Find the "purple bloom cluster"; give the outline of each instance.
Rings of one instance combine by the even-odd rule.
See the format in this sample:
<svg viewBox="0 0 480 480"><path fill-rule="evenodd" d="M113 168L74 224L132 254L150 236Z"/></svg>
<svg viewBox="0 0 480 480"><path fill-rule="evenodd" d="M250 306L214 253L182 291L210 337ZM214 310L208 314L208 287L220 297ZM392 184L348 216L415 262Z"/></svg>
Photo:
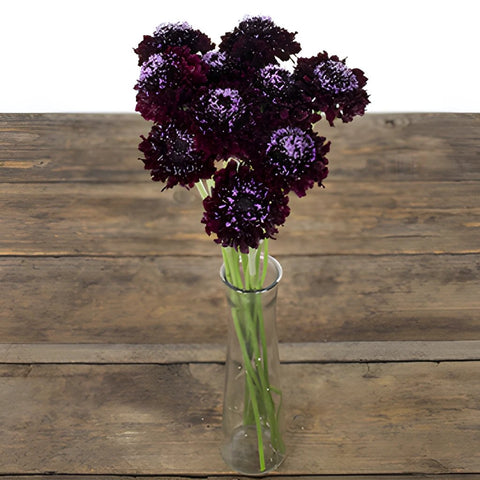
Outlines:
<svg viewBox="0 0 480 480"><path fill-rule="evenodd" d="M308 95L312 102L313 109L318 112L323 112L328 122L333 126L335 118L340 119L344 122L351 122L356 115L363 115L369 102L368 95L364 88L368 80L361 69L351 69L346 66L345 60L341 60L336 56L329 56L325 51L313 57L298 59L296 70L297 77L301 79L304 92Z"/></svg>
<svg viewBox="0 0 480 480"><path fill-rule="evenodd" d="M232 160L225 167L217 171L214 177L215 185L211 195L204 199L205 212L202 221L208 234L214 233L218 236L214 241L225 247L229 246L237 249L244 253L248 252L249 248L256 248L261 239L273 238L278 231L278 226L283 224L290 211L288 205L288 198L280 188L272 186L266 179L259 176L255 170L246 165L239 166L236 161Z"/></svg>
<svg viewBox="0 0 480 480"><path fill-rule="evenodd" d="M257 248L261 239L274 238L289 213L288 195L292 192L302 198L316 184L321 185L328 173L326 156L331 144L312 130L312 124L324 117L332 126L336 118L346 123L363 114L369 101L365 90L366 78L361 70L348 68L345 61L324 52L310 58L295 58L301 49L292 32L278 26L268 17L247 17L222 37L218 49L205 34L185 23L161 24L151 36L145 36L135 50L139 58L140 74L135 86L137 104L136 109L145 119L154 122L148 138L143 137L138 149L144 154L143 161L153 180L164 182L167 189L177 185L190 188L200 181L209 180L212 187L203 203L205 211L202 221L208 234L215 234L217 243L235 248L246 254L250 248ZM291 61L290 68L283 64Z"/></svg>
<svg viewBox="0 0 480 480"><path fill-rule="evenodd" d="M206 158L203 151L198 149L194 135L184 130L179 129L173 125L154 125L147 139L142 136L143 141L139 144L139 149L145 156L144 162L145 168L151 171L152 180L166 182L165 188L170 188L178 184L185 187L191 187L202 178L209 178L214 174L215 170L213 158Z"/></svg>

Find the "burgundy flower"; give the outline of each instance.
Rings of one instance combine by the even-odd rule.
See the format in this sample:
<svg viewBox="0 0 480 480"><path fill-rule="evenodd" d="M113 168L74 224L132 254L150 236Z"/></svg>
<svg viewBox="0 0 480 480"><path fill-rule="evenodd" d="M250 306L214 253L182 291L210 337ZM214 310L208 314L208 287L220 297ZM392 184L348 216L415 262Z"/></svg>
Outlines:
<svg viewBox="0 0 480 480"><path fill-rule="evenodd" d="M329 57L327 53L323 52L314 57L298 59L295 75L307 94L311 98L314 109L325 113L328 122L333 126L334 119L338 118L345 122L349 122L357 115L363 115L369 102L368 95L364 89L367 79L361 69L351 69L346 66L345 60L341 60L336 56Z"/></svg>
<svg viewBox="0 0 480 480"><path fill-rule="evenodd" d="M326 178L328 174L327 166L328 161L325 155L329 150L330 143L325 143L325 138L317 136L313 131L305 131L295 127L285 127L273 132L266 148L265 165L268 176L288 193L291 189L300 197L305 195L307 190L313 187L315 183L321 184L322 180Z"/></svg>
<svg viewBox="0 0 480 480"><path fill-rule="evenodd" d="M215 241L225 247L229 246L239 250L243 253L248 253L249 248L258 248L260 240L267 238L273 238L278 231L278 226L283 225L290 211L288 204L288 197L284 195L280 189L271 187L264 181L260 179L250 167L244 165L240 166L233 160L215 174L215 185L210 196L205 198L203 203L205 210L202 221L205 225L205 229L208 235L217 234Z"/></svg>
<svg viewBox="0 0 480 480"><path fill-rule="evenodd" d="M268 64L273 64L278 63L277 58L281 60L288 60L290 56L298 53L301 49L300 44L294 40L296 34L279 27L268 17L256 16L258 17L247 17L231 32L227 33L222 37L222 41L219 46L220 50L226 52L231 56L256 67L262 67Z"/></svg>
<svg viewBox="0 0 480 480"><path fill-rule="evenodd" d="M138 83L141 88L145 88L148 90L154 90L167 88L168 82L167 76L170 69L170 65L168 61L168 56L165 56L159 53L160 54L152 54L147 61L142 64Z"/></svg>
<svg viewBox="0 0 480 480"><path fill-rule="evenodd" d="M311 121L311 104L305 101L305 96L301 88L297 85L293 76L289 71L277 65L270 64L259 70L256 75L255 84L259 91L261 97L259 100L260 104L261 118L257 119L257 125L268 134L273 129L288 125L293 125L305 128L309 128Z"/></svg>
<svg viewBox="0 0 480 480"><path fill-rule="evenodd" d="M139 58L139 65L141 65L149 59L151 55L164 52L169 47L178 47L187 46L193 54L199 52L204 53L215 47L207 35L198 30L193 29L189 24L185 23L165 23L158 26L153 36L145 36L136 49L134 49Z"/></svg>
<svg viewBox="0 0 480 480"><path fill-rule="evenodd" d="M139 150L145 154L143 161L146 169L151 171L152 180L166 182L165 188L170 188L178 184L185 187L192 187L201 179L210 179L215 171L213 158L205 158L205 154L196 147L195 137L187 131L177 128L172 124L166 126L154 125L149 134L148 138L142 137L143 141L139 145Z"/></svg>
<svg viewBox="0 0 480 480"><path fill-rule="evenodd" d="M276 65L270 64L261 69L258 74L258 83L263 94L268 98L275 102L281 101L289 98L290 97L295 86L292 74L288 71Z"/></svg>
<svg viewBox="0 0 480 480"><path fill-rule="evenodd" d="M235 83L245 75L247 69L242 69L241 65L234 59L230 57L227 53L216 50L212 50L203 55L202 60L209 67L207 75L209 81L213 84L224 84L227 82L231 82Z"/></svg>
<svg viewBox="0 0 480 480"><path fill-rule="evenodd" d="M139 111L146 120L152 120L160 123L174 119L178 122L184 117L185 107L189 105L196 94L199 87L207 82L206 72L208 67L203 63L200 56L191 53L188 47L169 47L162 53L153 54L142 65L139 79L135 88L138 92L136 111Z"/></svg>
<svg viewBox="0 0 480 480"><path fill-rule="evenodd" d="M146 36L135 51L139 56L140 74L136 86L136 109L145 119L155 122L147 138L143 137L139 147L144 156L143 161L153 180L164 182L167 189L177 185L190 188L202 179L214 179L214 187L203 203L205 209L202 221L208 234L216 236L215 242L247 253L250 248L257 248L262 239L274 238L289 214L288 197L290 191L301 197L316 184L321 185L328 174L327 159L330 143L312 131L312 124L325 116L332 127L336 118L348 123L357 115L362 115L369 100L364 88L367 80L361 70L348 68L345 61L324 52L312 57L298 59L292 72L280 66L280 61L289 60L301 50L295 34L275 25L270 17L246 17L234 30L223 35L218 51L206 35L185 23L161 24L152 36ZM216 160L228 161L225 167L216 171Z"/></svg>
<svg viewBox="0 0 480 480"><path fill-rule="evenodd" d="M246 106L238 90L230 88L217 88L207 92L205 95L200 98L200 106L202 107L197 109L196 116L202 131L206 132L210 131L217 132L230 133L235 130L245 114L246 110Z"/></svg>
<svg viewBox="0 0 480 480"><path fill-rule="evenodd" d="M320 88L332 94L336 95L356 90L359 86L359 82L355 74L346 66L344 62L327 59L316 66L314 70L314 82L317 83Z"/></svg>

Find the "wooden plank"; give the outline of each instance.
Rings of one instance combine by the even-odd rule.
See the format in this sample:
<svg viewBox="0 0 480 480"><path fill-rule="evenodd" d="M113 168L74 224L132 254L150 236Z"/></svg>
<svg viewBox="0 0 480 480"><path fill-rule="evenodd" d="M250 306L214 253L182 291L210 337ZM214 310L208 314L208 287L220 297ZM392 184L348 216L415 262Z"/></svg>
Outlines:
<svg viewBox="0 0 480 480"><path fill-rule="evenodd" d="M445 477L437 475L412 474L414 475L362 475L361 477L355 476L353 480L439 480ZM79 475L64 475L52 473L47 475L0 475L1 480L85 480L85 476ZM324 475L295 475L294 478L298 480L352 480L352 476L334 475L336 476ZM167 476L135 475L135 478L147 478L150 480L191 480L192 477L176 476ZM92 475L88 474L88 480L132 480L131 476ZM200 477L206 480L246 480L250 478L239 475L220 475L211 477L205 476ZM480 475L474 474L454 474L448 476L448 480L480 480ZM274 473L269 475L277 480L291 480L292 476L279 475Z"/></svg>
<svg viewBox="0 0 480 480"><path fill-rule="evenodd" d="M147 183L151 182L149 172L144 169L144 163L140 160L141 154L133 144L129 149L115 143L106 149L95 147L80 149L71 148L67 150L43 149L36 150L30 149L25 150L17 149L9 151L0 150L0 183L17 183L21 184L58 182L73 183L121 183L130 182Z"/></svg>
<svg viewBox="0 0 480 480"><path fill-rule="evenodd" d="M16 184L3 184L0 191L0 204L2 211L0 242L0 255L158 255L185 254L218 255L218 249L200 223L203 212L200 200L195 192L177 191L161 192L160 186L152 183L141 184L33 184L26 187ZM301 199L295 198L291 200L292 214L278 235L279 241L272 244L277 255L294 254L323 254L442 253L480 253L480 182L415 182L405 187L404 182L361 183L331 182L327 189L317 189Z"/></svg>
<svg viewBox="0 0 480 480"><path fill-rule="evenodd" d="M352 477L354 480L439 480L445 477L437 475L411 474L407 475L366 475ZM52 473L47 475L0 475L1 480L85 480L85 476L79 475L64 475ZM295 475L294 478L298 480L352 480L351 476L335 475L336 476L324 475ZM167 476L135 475L135 478L147 478L150 480L191 480L192 477L176 476ZM88 480L132 480L131 476L92 475L88 474ZM200 477L206 480L246 480L253 477L247 477L239 475L221 475L212 477L204 476ZM474 474L454 474L448 476L448 480L480 480L480 475ZM291 480L293 476L286 476L273 473L269 475L277 480Z"/></svg>
<svg viewBox="0 0 480 480"><path fill-rule="evenodd" d="M217 257L152 257L98 258L80 257L0 258L0 284L2 292L2 307L0 311L0 338L2 343L129 343L136 344L159 343L225 343L227 310L219 274L221 259ZM279 257L285 271L279 290L277 314L279 337L282 342L413 340L480 340L480 255L319 256Z"/></svg>
<svg viewBox="0 0 480 480"><path fill-rule="evenodd" d="M0 363L7 364L53 363L58 364L145 364L215 363L224 363L226 351L225 344L142 344L33 344L0 344ZM423 361L465 361L480 360L480 340L464 341L392 341L366 342L280 343L279 352L282 363L317 363L388 362Z"/></svg>
<svg viewBox="0 0 480 480"><path fill-rule="evenodd" d="M368 114L349 124L338 124L334 129L321 122L317 126L318 131L332 141L330 156L332 178L383 180L418 180L431 181L480 179L479 144L480 114L429 113ZM137 160L139 153L137 149L141 134L147 135L151 125L136 114L0 114L0 181L15 182L48 181L93 181L114 182L131 180L140 181L148 179L148 175Z"/></svg>
<svg viewBox="0 0 480 480"><path fill-rule="evenodd" d="M138 137L148 124L137 114L99 114L77 113L0 113L0 145L2 149L2 159L6 157L8 150L39 150L48 151L65 150L63 151L96 149L107 150L120 147L128 149L132 148L132 140L137 141Z"/></svg>
<svg viewBox="0 0 480 480"><path fill-rule="evenodd" d="M163 365L62 365L0 366L0 441L2 474L36 474L49 471L66 474L155 475L209 475L230 474L219 455L221 411L223 384L223 366L205 364ZM443 363L283 365L288 457L278 473L286 475L423 474L478 473L480 469L480 370L478 362L441 362Z"/></svg>
<svg viewBox="0 0 480 480"><path fill-rule="evenodd" d="M415 180L439 182L446 179L467 180L480 179L479 147L480 143L480 114L430 113L368 114L348 124L337 124L334 129L319 128L320 132L332 141L332 148L328 158L331 160L331 178L356 179L362 181L402 180L408 182Z"/></svg>

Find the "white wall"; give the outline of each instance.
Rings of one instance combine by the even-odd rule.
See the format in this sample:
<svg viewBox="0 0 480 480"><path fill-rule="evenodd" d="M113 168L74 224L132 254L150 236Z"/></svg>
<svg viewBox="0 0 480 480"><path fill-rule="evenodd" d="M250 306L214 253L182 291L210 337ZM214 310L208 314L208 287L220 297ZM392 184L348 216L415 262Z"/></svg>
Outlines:
<svg viewBox="0 0 480 480"><path fill-rule="evenodd" d="M151 34L159 23L173 21L187 21L193 26L202 30L217 42L221 34L232 29L245 14L270 15L279 26L298 32L297 38L303 46L302 55L309 56L323 50L347 58L348 66L362 68L369 78L368 89L371 96L369 111L435 111L480 112L479 0L262 0L115 0L0 0L0 112L129 112L134 110L135 93L132 88L138 75L137 59L132 50L146 34Z"/></svg>

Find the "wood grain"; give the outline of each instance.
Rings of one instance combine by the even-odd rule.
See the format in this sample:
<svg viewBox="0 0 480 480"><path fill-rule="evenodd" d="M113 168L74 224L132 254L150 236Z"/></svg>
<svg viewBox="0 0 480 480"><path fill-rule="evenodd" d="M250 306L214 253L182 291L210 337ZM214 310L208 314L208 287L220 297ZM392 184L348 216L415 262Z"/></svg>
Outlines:
<svg viewBox="0 0 480 480"><path fill-rule="evenodd" d="M102 258L80 257L40 258L6 257L0 259L0 283L3 295L0 313L0 338L2 342L21 343L37 342L70 343L225 343L227 310L219 274L220 258L196 257L146 257ZM280 285L277 313L279 335L281 342L411 340L463 340L480 339L480 255L340 256L321 256L279 257L284 269L284 276Z"/></svg>
<svg viewBox="0 0 480 480"><path fill-rule="evenodd" d="M22 344L0 344L0 364L7 364L164 364L205 363L225 363L226 349L225 344L190 343L164 344L71 344L34 343ZM279 343L280 358L282 363L350 363L401 362L480 361L480 340L450 341L433 341L321 342Z"/></svg>
<svg viewBox="0 0 480 480"><path fill-rule="evenodd" d="M223 367L219 365L62 365L0 366L0 444L2 448L1 474L47 472L86 474L96 472L107 474L198 475L231 474L222 462L218 450L221 434L220 424L223 383ZM442 363L307 365L284 365L287 444L290 455L278 473L287 475L340 474L474 473L480 470L479 440L480 414L480 371L476 362L442 362Z"/></svg>
<svg viewBox="0 0 480 480"><path fill-rule="evenodd" d="M339 124L333 129L320 122L317 126L317 131L332 141L332 148L329 156L332 178L372 180L435 181L450 180L480 180L479 144L480 114L426 113L409 114L368 114L348 124ZM145 181L149 176L142 168L137 147L141 135L147 135L151 125L135 114L0 114L0 160L1 172L0 181L15 182L48 181L91 182Z"/></svg>
<svg viewBox="0 0 480 480"><path fill-rule="evenodd" d="M338 124L332 129L327 129L319 123L318 128L321 133L332 141L332 148L329 158L331 162L331 178L354 179L361 181L371 181L400 180L407 182L418 180L435 182L447 180L480 180L480 114L430 113L404 114L368 114L348 124Z"/></svg>
<svg viewBox="0 0 480 480"><path fill-rule="evenodd" d="M0 114L0 479L77 480L81 479L124 480L137 476L152 478L234 478L219 456L226 305L218 275L220 251L200 225L202 210L197 195L184 189L161 192L162 185L150 181L136 146L152 125L133 114ZM369 114L350 124L329 128L320 121L316 130L332 141L329 176L325 189L316 189L301 199L291 198L292 215L270 249L285 267L278 304L278 323L282 353L289 456L276 478L320 479L417 480L421 478L480 479L480 441L480 114Z"/></svg>
<svg viewBox="0 0 480 480"><path fill-rule="evenodd" d="M85 475L64 475L60 474L36 475L0 475L1 480L85 480ZM437 475L413 474L407 475L362 475L360 480L427 480L438 479ZM324 475L299 475L294 477L299 480L352 480L352 476L334 475L336 476ZM152 475L135 475L135 478L147 478L150 480L191 480L191 476L164 475L158 476ZM132 476L113 475L102 475L88 474L88 480L132 480ZM217 475L213 476L201 476L206 480L246 480L250 478L239 475ZM480 475L474 474L448 474L448 480L480 480ZM273 477L277 480L289 480L293 477L271 473L269 478ZM355 480L360 477L356 476Z"/></svg>
<svg viewBox="0 0 480 480"><path fill-rule="evenodd" d="M200 222L202 217L201 203L194 192L161 192L159 186L152 184L55 184L30 184L27 189L16 184L3 184L0 193L2 212L0 239L0 255L170 255L180 253L184 255L219 255L219 249L206 234ZM278 234L278 242L272 242L272 248L276 255L297 254L334 254L437 253L480 253L480 182L419 182L406 186L402 182L362 183L331 182L326 190L317 189L301 199L291 199L292 214Z"/></svg>

